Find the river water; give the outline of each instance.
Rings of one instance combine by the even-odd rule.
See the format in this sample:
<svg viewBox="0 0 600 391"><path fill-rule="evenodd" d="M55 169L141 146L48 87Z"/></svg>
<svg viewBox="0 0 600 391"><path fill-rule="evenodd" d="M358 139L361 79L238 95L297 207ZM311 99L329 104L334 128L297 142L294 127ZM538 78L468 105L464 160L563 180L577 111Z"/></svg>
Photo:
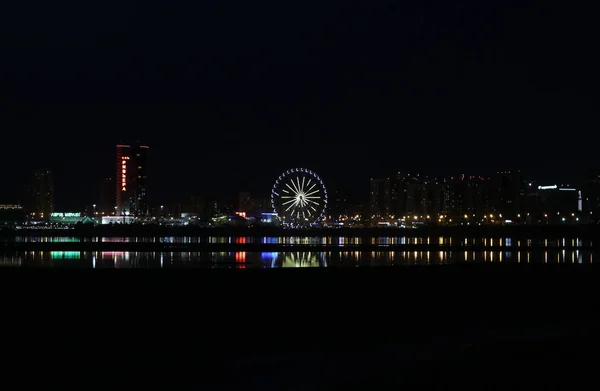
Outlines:
<svg viewBox="0 0 600 391"><path fill-rule="evenodd" d="M0 267L56 267L79 268L258 268L336 267L373 267L419 265L444 265L466 263L554 263L589 264L593 263L594 253L590 251L576 250L547 250L543 251L337 251L333 252L323 251L248 252L244 251L218 252L125 252L103 251L27 251L0 253Z"/></svg>
<svg viewBox="0 0 600 391"><path fill-rule="evenodd" d="M12 251L0 250L0 266L9 267L121 268L286 268L309 267L381 267L413 265L443 265L467 263L550 263L591 264L594 258L592 242L569 238L536 239L534 244L531 240L503 238L384 237L380 238L316 237L162 237L158 238L110 237L98 238L18 236L2 242L20 243L21 248ZM225 245L228 250L231 243L231 251L169 251L159 248L155 251L103 251L53 251L52 244L77 243L81 242L102 243L110 247L110 243L155 243L171 244L200 243ZM236 244L281 245L281 251L238 251ZM39 248L28 251L28 242L32 247L45 242L43 252ZM421 245L409 250L402 249L402 245ZM365 249L365 240L371 248ZM315 245L315 251L310 250Z"/></svg>

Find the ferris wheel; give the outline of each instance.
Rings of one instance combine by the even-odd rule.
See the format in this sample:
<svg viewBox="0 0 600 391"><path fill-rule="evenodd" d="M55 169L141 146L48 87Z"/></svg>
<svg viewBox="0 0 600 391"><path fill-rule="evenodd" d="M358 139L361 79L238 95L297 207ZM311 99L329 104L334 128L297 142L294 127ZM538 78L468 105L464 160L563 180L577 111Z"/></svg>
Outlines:
<svg viewBox="0 0 600 391"><path fill-rule="evenodd" d="M271 201L274 211L283 220L284 224L297 225L309 225L315 223L324 216L328 200L327 197L327 191L323 182L317 174L310 170L302 168L294 168L287 171L280 175L273 186L271 194Z"/></svg>

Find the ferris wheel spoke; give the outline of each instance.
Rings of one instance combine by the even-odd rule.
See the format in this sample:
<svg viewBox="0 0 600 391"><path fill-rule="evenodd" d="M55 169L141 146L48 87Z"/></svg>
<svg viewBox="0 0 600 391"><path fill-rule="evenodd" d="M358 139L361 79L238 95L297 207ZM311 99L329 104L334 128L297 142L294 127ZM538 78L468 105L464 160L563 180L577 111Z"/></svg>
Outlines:
<svg viewBox="0 0 600 391"><path fill-rule="evenodd" d="M289 194L289 191L285 189L282 189L282 191Z"/></svg>
<svg viewBox="0 0 600 391"><path fill-rule="evenodd" d="M303 198L308 199L321 199L321 197L319 196L306 196Z"/></svg>
<svg viewBox="0 0 600 391"><path fill-rule="evenodd" d="M298 192L299 193L301 193L302 192L300 182L300 178L298 177L296 177Z"/></svg>
<svg viewBox="0 0 600 391"><path fill-rule="evenodd" d="M313 204L318 206L320 204L310 199L307 199L307 201L313 203Z"/></svg>
<svg viewBox="0 0 600 391"><path fill-rule="evenodd" d="M313 183L313 184L307 191L307 193L311 191L317 184L318 183Z"/></svg>
<svg viewBox="0 0 600 391"><path fill-rule="evenodd" d="M299 179L300 178L296 177L296 181L295 182L293 178L291 181L291 182L293 186L295 190L296 188L296 193L300 193ZM298 182L298 184L295 183Z"/></svg>
<svg viewBox="0 0 600 391"><path fill-rule="evenodd" d="M295 207L296 205L296 203L292 203L286 210L286 212Z"/></svg>
<svg viewBox="0 0 600 391"><path fill-rule="evenodd" d="M290 186L287 182L286 185L292 192L294 194L297 192L291 187ZM293 185L293 182L292 183Z"/></svg>
<svg viewBox="0 0 600 391"><path fill-rule="evenodd" d="M282 205L286 205L288 204L296 201L296 199L291 199L293 200L286 201L282 203Z"/></svg>
<svg viewBox="0 0 600 391"><path fill-rule="evenodd" d="M295 190L296 190L295 193L296 195L300 193L299 185L298 187L295 182L292 179L292 184Z"/></svg>
<svg viewBox="0 0 600 391"><path fill-rule="evenodd" d="M305 179L307 178L303 176L302 179L301 193L302 192L303 192L305 184Z"/></svg>
<svg viewBox="0 0 600 391"><path fill-rule="evenodd" d="M316 190L315 190L309 193L306 193L305 196L311 196L311 195L319 193L321 191L318 189Z"/></svg>
<svg viewBox="0 0 600 391"><path fill-rule="evenodd" d="M299 193L299 188L298 190L294 182L292 181L291 183L294 189L293 195L298 195Z"/></svg>

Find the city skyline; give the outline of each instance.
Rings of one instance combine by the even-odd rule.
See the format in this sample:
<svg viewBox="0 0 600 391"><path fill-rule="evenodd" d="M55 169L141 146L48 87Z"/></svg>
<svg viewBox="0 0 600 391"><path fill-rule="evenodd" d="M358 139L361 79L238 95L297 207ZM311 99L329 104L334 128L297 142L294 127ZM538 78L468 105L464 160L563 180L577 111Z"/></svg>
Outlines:
<svg viewBox="0 0 600 391"><path fill-rule="evenodd" d="M222 205L229 205L229 209L241 209L237 201L242 194L257 200L262 200L268 198L270 191L266 187L258 190L248 188L234 182L228 193L205 192L194 190L179 194L172 192L170 198L157 201L151 198L149 203L146 195L148 191L152 194L160 194L161 184L155 182L153 188L147 189L148 183L152 183L154 173L150 167L161 166L163 162L157 161L155 156L151 159L138 157L136 161L126 167L121 167L128 161L122 161L142 152L145 156L150 147L139 143L125 144L121 143L116 145L116 176L100 178L89 178L94 184L95 191L79 201L79 205L73 203L67 204L66 200L59 201L58 208L54 208L54 178L52 182L52 210L64 211L81 210L92 210L104 213L112 213L113 209L121 211L117 214L133 213L134 210L147 210L143 214L150 213L161 205L167 205L170 210L181 208L173 205L187 205L191 197L206 202L212 200ZM372 204L372 188L371 195L364 184L365 178L353 177L351 183L340 184L343 178L326 178L333 202L341 197L346 205ZM417 178L417 181L432 182L450 182L461 177L468 179L479 176L472 172L465 175L457 173L447 176L428 175L424 173L409 173L387 169L393 180L400 176ZM523 172L521 180L534 181L538 184L549 186L556 185L585 187L584 182L574 181L566 182L560 180L560 176L552 175L555 180L540 179ZM119 202L120 194L128 194L127 208L123 207L124 203ZM372 186L374 180L390 180L389 176L369 178ZM352 186L361 187L359 195L348 190ZM143 195L142 208L133 200ZM136 177L144 178L138 187ZM486 172L495 177L501 172ZM122 171L126 168L130 170L126 176ZM130 175L134 169L140 173ZM27 201L23 202L17 201L27 207ZM114 193L115 185L117 191L115 198ZM4 203L11 203L16 201L4 201ZM266 206L268 202L259 201ZM53 179L54 172L49 170ZM30 193L29 186L26 191Z"/></svg>
<svg viewBox="0 0 600 391"><path fill-rule="evenodd" d="M110 151L117 140L140 140L154 147L154 178L164 191L155 195L160 199L172 193L218 189L233 196L240 187L254 193L271 186L273 179L290 167L311 167L332 185L404 171L445 175L472 174L518 167L526 173L564 176L598 166L594 142L587 142L587 134L598 127L595 61L589 48L596 44L586 26L595 24L590 15L550 3L488 4L477 6L437 1L436 5L414 4L320 6L318 11L281 4L276 7L285 17L273 17L273 11L242 5L238 13L217 4L170 4L168 16L153 4L144 5L145 13L132 12L138 7L127 0L119 4L123 12L89 11L84 22L59 8L45 7L44 17L2 25L19 31L6 51L0 96L0 128L4 134L0 147L0 176L13 187L0 189L7 202L15 200L28 173L40 167L50 167L56 175L58 208L86 197L94 191L97 178L112 176ZM62 32L32 34L51 20ZM362 185L356 184L347 190L360 195Z"/></svg>
<svg viewBox="0 0 600 391"><path fill-rule="evenodd" d="M253 178L245 174L245 178L233 177L227 188L220 192L210 188L177 186L156 175L155 167L161 167L169 161L157 161L161 154L161 146L152 150L152 156L145 165L149 165L151 189L155 200L150 202L152 207L166 203L180 202L192 195L196 195L218 199L225 203L234 204L240 192L248 192L258 197L269 197L271 187L277 176L266 178L265 171L261 175L262 182L250 184ZM329 175L324 178L332 190L340 192L353 203L368 202L369 194L364 182L374 178L385 178L402 172L415 174L424 178L448 178L467 176L494 175L498 170L486 169L470 170L453 170L450 166L443 170L433 170L421 171L395 170L391 167L387 169L379 169L384 175L372 175L361 178L357 176L352 177L342 172L339 177ZM117 183L115 175L109 173L110 160L119 159L118 155L113 152L104 151L104 156L114 155L112 159L101 159L107 163L102 171L110 174L103 177L86 176L83 186L76 188L81 192L74 196L64 174L50 168L54 177L58 177L56 184L57 209L81 209L93 204L103 205L107 203L103 188L109 180L113 189ZM524 170L523 175L531 180L549 185L560 184L578 184L583 182L585 169L574 171L567 175L560 175L550 167L544 172L538 168L536 176ZM5 187L0 195L5 203L27 203L27 187L31 176L31 171L19 180L26 185L16 185L7 192ZM71 159L69 167L85 167L90 160L99 161L96 157L87 156L79 165ZM116 198L111 195L113 205L117 206ZM200 178L204 173L199 171L196 178ZM188 176L190 182L194 182L194 176ZM290 168L285 166L278 174ZM275 172L273 164L268 170ZM138 145L139 141L131 144ZM163 187L170 189L166 192ZM167 193L171 197L164 197Z"/></svg>
<svg viewBox="0 0 600 391"><path fill-rule="evenodd" d="M153 388L244 390L378 390L430 388L576 389L592 380L597 325L592 301L600 236L600 160L594 135L600 127L599 105L598 16L591 5L529 0L479 1L191 1L46 1L8 2L0 14L0 266L7 278L3 307L7 339L4 370L22 389L37 381L45 387L84 384L142 388L145 379Z"/></svg>

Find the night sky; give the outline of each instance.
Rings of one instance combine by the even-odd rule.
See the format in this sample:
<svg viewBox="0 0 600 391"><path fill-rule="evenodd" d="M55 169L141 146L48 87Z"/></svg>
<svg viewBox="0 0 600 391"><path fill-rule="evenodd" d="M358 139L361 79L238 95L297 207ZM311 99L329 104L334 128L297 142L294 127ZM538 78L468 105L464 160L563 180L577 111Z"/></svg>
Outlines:
<svg viewBox="0 0 600 391"><path fill-rule="evenodd" d="M111 1L12 2L0 17L1 70L0 77L0 148L0 203L17 201L30 169L49 167L56 173L56 209L68 211L94 197L95 188L103 177L113 175L116 143L141 141L151 146L155 203L195 190L234 197L239 189L267 195L275 178L288 167L306 167L319 172L330 187L341 187L357 198L367 197L369 178L399 171L417 171L436 174L480 173L512 167L534 175L578 175L583 168L599 166L595 133L598 129L597 25L595 13L567 2L498 1L496 6L477 1L394 1L297 2L275 1L228 2L188 1L137 2L123 0Z"/></svg>

